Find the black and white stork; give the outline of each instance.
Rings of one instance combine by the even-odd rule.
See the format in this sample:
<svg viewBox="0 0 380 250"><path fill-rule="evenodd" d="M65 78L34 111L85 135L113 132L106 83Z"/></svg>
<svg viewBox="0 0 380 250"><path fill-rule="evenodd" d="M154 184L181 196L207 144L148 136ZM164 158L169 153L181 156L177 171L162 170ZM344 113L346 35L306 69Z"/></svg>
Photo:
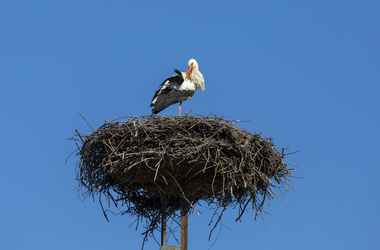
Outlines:
<svg viewBox="0 0 380 250"><path fill-rule="evenodd" d="M152 114L156 114L173 104L180 103L178 111L179 111L179 117L181 114L181 110L182 102L191 99L197 89L204 91L205 88L203 76L199 70L197 61L194 59L190 59L188 63L188 72L180 72L179 70L175 69L176 74L171 77L167 78L160 86L159 90L157 90L151 102Z"/></svg>

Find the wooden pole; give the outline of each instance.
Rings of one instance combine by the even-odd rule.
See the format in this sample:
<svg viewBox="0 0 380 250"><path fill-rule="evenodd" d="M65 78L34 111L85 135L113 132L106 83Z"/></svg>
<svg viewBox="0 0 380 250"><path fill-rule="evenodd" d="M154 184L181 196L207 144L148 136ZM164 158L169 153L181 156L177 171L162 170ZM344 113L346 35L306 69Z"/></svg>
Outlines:
<svg viewBox="0 0 380 250"><path fill-rule="evenodd" d="M188 186L185 180L182 180L181 187L184 193L185 197L182 196L181 199L181 250L188 250L188 206L187 202L185 198L188 194L187 187Z"/></svg>
<svg viewBox="0 0 380 250"><path fill-rule="evenodd" d="M163 191L161 193L161 201L162 205L161 207L162 219L161 224L162 222L161 229L161 246L166 246L166 208L167 198L166 191L166 187L163 187Z"/></svg>

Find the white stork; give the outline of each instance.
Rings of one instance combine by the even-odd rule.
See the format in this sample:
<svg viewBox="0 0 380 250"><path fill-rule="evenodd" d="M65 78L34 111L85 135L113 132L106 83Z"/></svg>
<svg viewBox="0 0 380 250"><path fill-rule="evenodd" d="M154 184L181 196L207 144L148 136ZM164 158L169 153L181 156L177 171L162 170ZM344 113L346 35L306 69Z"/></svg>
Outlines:
<svg viewBox="0 0 380 250"><path fill-rule="evenodd" d="M156 114L173 104L180 102L179 109L179 117L181 114L181 110L182 102L191 99L197 89L204 91L205 88L203 75L201 73L198 68L198 64L195 59L190 59L188 63L188 72L181 72L177 69L173 70L178 74L166 79L160 86L159 90L157 90L153 98L150 106L153 107L152 114Z"/></svg>

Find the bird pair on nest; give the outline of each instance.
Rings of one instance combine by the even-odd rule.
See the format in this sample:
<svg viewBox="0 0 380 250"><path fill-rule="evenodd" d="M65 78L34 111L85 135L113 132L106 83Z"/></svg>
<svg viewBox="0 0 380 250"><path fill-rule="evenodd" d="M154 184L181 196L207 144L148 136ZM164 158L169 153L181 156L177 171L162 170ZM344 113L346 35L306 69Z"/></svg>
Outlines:
<svg viewBox="0 0 380 250"><path fill-rule="evenodd" d="M160 85L160 88L156 92L153 98L150 106L153 107L152 114L156 114L173 104L180 103L178 111L179 111L179 116L181 116L181 110L182 102L191 99L197 89L204 91L205 88L203 76L199 70L197 61L194 59L190 59L188 63L188 72L181 72L175 68L176 75L168 78Z"/></svg>

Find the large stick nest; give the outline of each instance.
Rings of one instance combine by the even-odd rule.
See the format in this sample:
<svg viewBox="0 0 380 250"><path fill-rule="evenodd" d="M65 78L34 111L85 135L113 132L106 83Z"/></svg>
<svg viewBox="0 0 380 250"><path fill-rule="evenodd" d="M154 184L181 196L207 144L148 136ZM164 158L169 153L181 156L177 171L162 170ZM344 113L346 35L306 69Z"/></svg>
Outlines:
<svg viewBox="0 0 380 250"><path fill-rule="evenodd" d="M167 192L167 216L175 220L179 218L180 200L184 194L180 183L187 183L188 187L187 199L190 209L194 210L197 203L203 201L215 207L225 209L230 206L240 206L238 219L248 208L248 203L255 211L255 216L259 215L266 199L277 197L274 192L275 188L286 188L292 169L287 168L287 164L282 160L285 156L284 150L278 151L270 138L264 138L259 134L252 134L235 126L238 121L212 116L188 116L180 117L148 116L120 118L110 122L106 121L101 127L89 135L85 135L76 131L73 138L79 142L78 146L80 159L77 166L77 178L85 196L103 195L110 202L123 205L122 214L126 213L148 221L146 234L160 228L161 208L160 194Z"/></svg>

